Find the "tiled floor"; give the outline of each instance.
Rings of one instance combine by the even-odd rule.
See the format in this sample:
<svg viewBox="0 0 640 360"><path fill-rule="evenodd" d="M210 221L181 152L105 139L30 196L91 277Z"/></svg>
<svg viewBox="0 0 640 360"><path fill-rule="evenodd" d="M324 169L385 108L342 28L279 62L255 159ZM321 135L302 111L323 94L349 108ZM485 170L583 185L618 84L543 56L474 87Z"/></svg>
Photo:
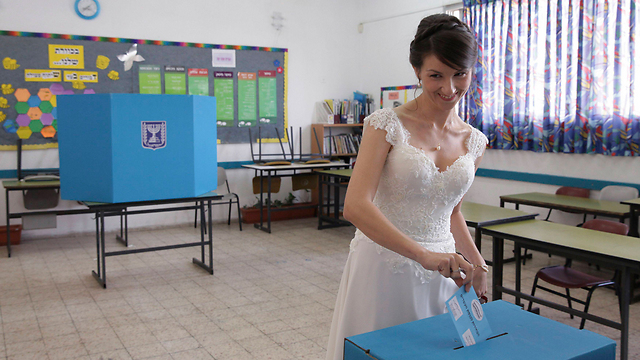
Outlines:
<svg viewBox="0 0 640 360"><path fill-rule="evenodd" d="M0 359L314 359L323 359L335 298L354 228L316 230L316 219L273 223L273 234L269 235L250 226L240 233L235 225L214 224L214 264L215 276L211 276L191 263L191 258L200 256L197 247L107 258L108 289L101 289L90 274L95 265L95 241L92 235L44 240L26 241L14 248L14 257L6 258L6 249L0 251ZM199 230L185 226L151 231L130 231L130 238L135 247L156 246L164 243L189 242L199 238ZM610 289L598 289L593 296L593 313L618 320L617 300ZM523 268L524 288L528 290L536 270L545 265L563 263L562 259L535 252L534 259ZM631 306L631 359L640 358L640 302ZM543 308L542 315L578 327L579 319L572 320L565 314ZM586 328L619 341L619 331L588 322ZM513 264L506 268L506 283L514 279ZM112 240L107 247L118 249L123 247ZM490 242L485 240L486 253L490 253ZM596 270L583 265L589 272Z"/></svg>

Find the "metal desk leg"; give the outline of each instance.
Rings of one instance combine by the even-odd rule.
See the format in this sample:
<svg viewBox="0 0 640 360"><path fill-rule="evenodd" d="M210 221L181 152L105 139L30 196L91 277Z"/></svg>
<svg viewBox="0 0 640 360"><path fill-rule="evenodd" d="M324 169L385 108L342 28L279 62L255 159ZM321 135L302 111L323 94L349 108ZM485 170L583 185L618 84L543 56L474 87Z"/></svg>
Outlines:
<svg viewBox="0 0 640 360"><path fill-rule="evenodd" d="M631 210L630 226L630 230L629 235L632 236L636 237L640 237L639 231L638 231L640 211L640 207L632 207Z"/></svg>
<svg viewBox="0 0 640 360"><path fill-rule="evenodd" d="M514 242L514 248L515 270L516 273L515 278L515 288L518 293L521 291L521 269L522 265L521 258L521 249L520 245L516 242ZM521 297L517 296L515 298L515 304L522 307L524 306L520 301Z"/></svg>
<svg viewBox="0 0 640 360"><path fill-rule="evenodd" d="M318 184L318 230L322 229L322 220L324 212L324 200L323 189L324 187L323 182L325 177L321 174L318 174L319 181Z"/></svg>
<svg viewBox="0 0 640 360"><path fill-rule="evenodd" d="M264 219L263 218L263 202L264 204L263 197L264 192L263 179L263 170L259 170L260 176L259 174L260 188L260 201L259 205L260 217L260 221L258 224L254 224L254 227L263 230Z"/></svg>
<svg viewBox="0 0 640 360"><path fill-rule="evenodd" d="M128 232L127 213L126 215L127 208L124 208L119 211L121 212L120 219L120 235L116 235L116 239L122 243L127 247L129 247L128 240Z"/></svg>
<svg viewBox="0 0 640 360"><path fill-rule="evenodd" d="M629 330L629 310L631 282L631 274L629 269L626 267L622 269L621 274L620 302L621 322L621 346L620 348L621 360L628 360Z"/></svg>
<svg viewBox="0 0 640 360"><path fill-rule="evenodd" d="M335 176L331 179L331 184L334 188L334 195L333 193L334 199L333 198L334 204L334 218L337 224L338 222L339 224L339 217L340 195L340 185L339 187L340 182L339 178Z"/></svg>
<svg viewBox="0 0 640 360"><path fill-rule="evenodd" d="M99 221L100 227L99 236L99 242L98 246L100 250L98 253L98 262L101 262L101 269L100 268L100 264L98 267L98 273L91 271L94 277L103 288L106 288L106 272L105 249L105 239L104 216L104 211L99 211L96 215L96 221ZM100 274L100 270L102 271Z"/></svg>
<svg viewBox="0 0 640 360"><path fill-rule="evenodd" d="M267 171L267 192L268 190L267 197L267 232L271 234L271 182L272 180L271 175L271 171Z"/></svg>
<svg viewBox="0 0 640 360"><path fill-rule="evenodd" d="M493 265L492 272L493 270L492 289L492 300L498 300L502 299L502 291L497 288L502 287L503 283L503 261L504 243L504 239L493 237Z"/></svg>
<svg viewBox="0 0 640 360"><path fill-rule="evenodd" d="M192 262L206 270L209 273L213 275L213 260L212 262L213 254L212 225L212 217L211 200L208 200L207 204L208 208L208 219L205 220L204 207L204 202L201 202L200 208L201 214L201 256L201 260L193 257ZM208 243L209 247L209 265L205 264L204 246ZM208 228L208 242L204 242L204 229L206 225Z"/></svg>
<svg viewBox="0 0 640 360"><path fill-rule="evenodd" d="M6 235L7 243L6 245L7 249L8 257L11 257L11 251L10 230L10 216L9 195L9 191L7 188L5 191L6 214Z"/></svg>

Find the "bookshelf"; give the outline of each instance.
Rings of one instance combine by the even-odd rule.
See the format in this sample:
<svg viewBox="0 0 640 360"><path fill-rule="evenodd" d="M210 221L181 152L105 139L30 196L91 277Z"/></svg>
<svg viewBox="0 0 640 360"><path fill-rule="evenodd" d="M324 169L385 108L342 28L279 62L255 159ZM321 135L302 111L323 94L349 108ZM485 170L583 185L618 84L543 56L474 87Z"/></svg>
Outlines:
<svg viewBox="0 0 640 360"><path fill-rule="evenodd" d="M325 139L333 138L331 155L337 157L353 157L357 156L357 149L359 145L358 135L362 135L363 123L351 124L339 124L317 123L312 125L311 134L311 153L318 154L318 153L327 154L329 153L328 149L324 149L329 145L325 145ZM315 134L317 134L320 147L316 141ZM354 144L354 139L357 144Z"/></svg>

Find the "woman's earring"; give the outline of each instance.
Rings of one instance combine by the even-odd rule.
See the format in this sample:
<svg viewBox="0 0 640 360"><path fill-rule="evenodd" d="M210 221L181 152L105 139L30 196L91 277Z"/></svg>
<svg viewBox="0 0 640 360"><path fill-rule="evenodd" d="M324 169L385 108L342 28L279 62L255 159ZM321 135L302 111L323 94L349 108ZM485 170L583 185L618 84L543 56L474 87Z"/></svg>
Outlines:
<svg viewBox="0 0 640 360"><path fill-rule="evenodd" d="M422 81L420 78L417 86L418 88L422 88Z"/></svg>

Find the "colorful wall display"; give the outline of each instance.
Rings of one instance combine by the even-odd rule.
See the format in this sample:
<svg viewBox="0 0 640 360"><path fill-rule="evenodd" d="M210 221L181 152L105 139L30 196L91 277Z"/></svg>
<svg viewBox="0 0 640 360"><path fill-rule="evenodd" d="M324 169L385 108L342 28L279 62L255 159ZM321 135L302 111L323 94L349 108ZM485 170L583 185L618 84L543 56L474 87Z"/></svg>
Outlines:
<svg viewBox="0 0 640 360"><path fill-rule="evenodd" d="M220 127L234 127L234 75L232 71L216 71L214 74L214 95L217 99L217 125Z"/></svg>
<svg viewBox="0 0 640 360"><path fill-rule="evenodd" d="M256 73L240 72L238 74L238 118L239 120L238 127L251 127L255 126L257 119L257 104L256 77Z"/></svg>
<svg viewBox="0 0 640 360"><path fill-rule="evenodd" d="M216 96L218 128L219 143L246 143L249 139L249 130L256 139L259 125L264 142L277 141L276 126L282 135L287 124L286 97L287 49L262 47L178 42L42 33L21 32L0 30L0 86L0 110L0 150L15 150L17 139L23 138L23 149L39 149L57 147L57 117L56 96L61 95L103 93L183 94L203 96ZM252 79L239 79L238 73L253 73ZM36 104L39 94L51 97ZM259 75L261 71L275 74L275 77ZM270 120L260 123L261 118Z"/></svg>

